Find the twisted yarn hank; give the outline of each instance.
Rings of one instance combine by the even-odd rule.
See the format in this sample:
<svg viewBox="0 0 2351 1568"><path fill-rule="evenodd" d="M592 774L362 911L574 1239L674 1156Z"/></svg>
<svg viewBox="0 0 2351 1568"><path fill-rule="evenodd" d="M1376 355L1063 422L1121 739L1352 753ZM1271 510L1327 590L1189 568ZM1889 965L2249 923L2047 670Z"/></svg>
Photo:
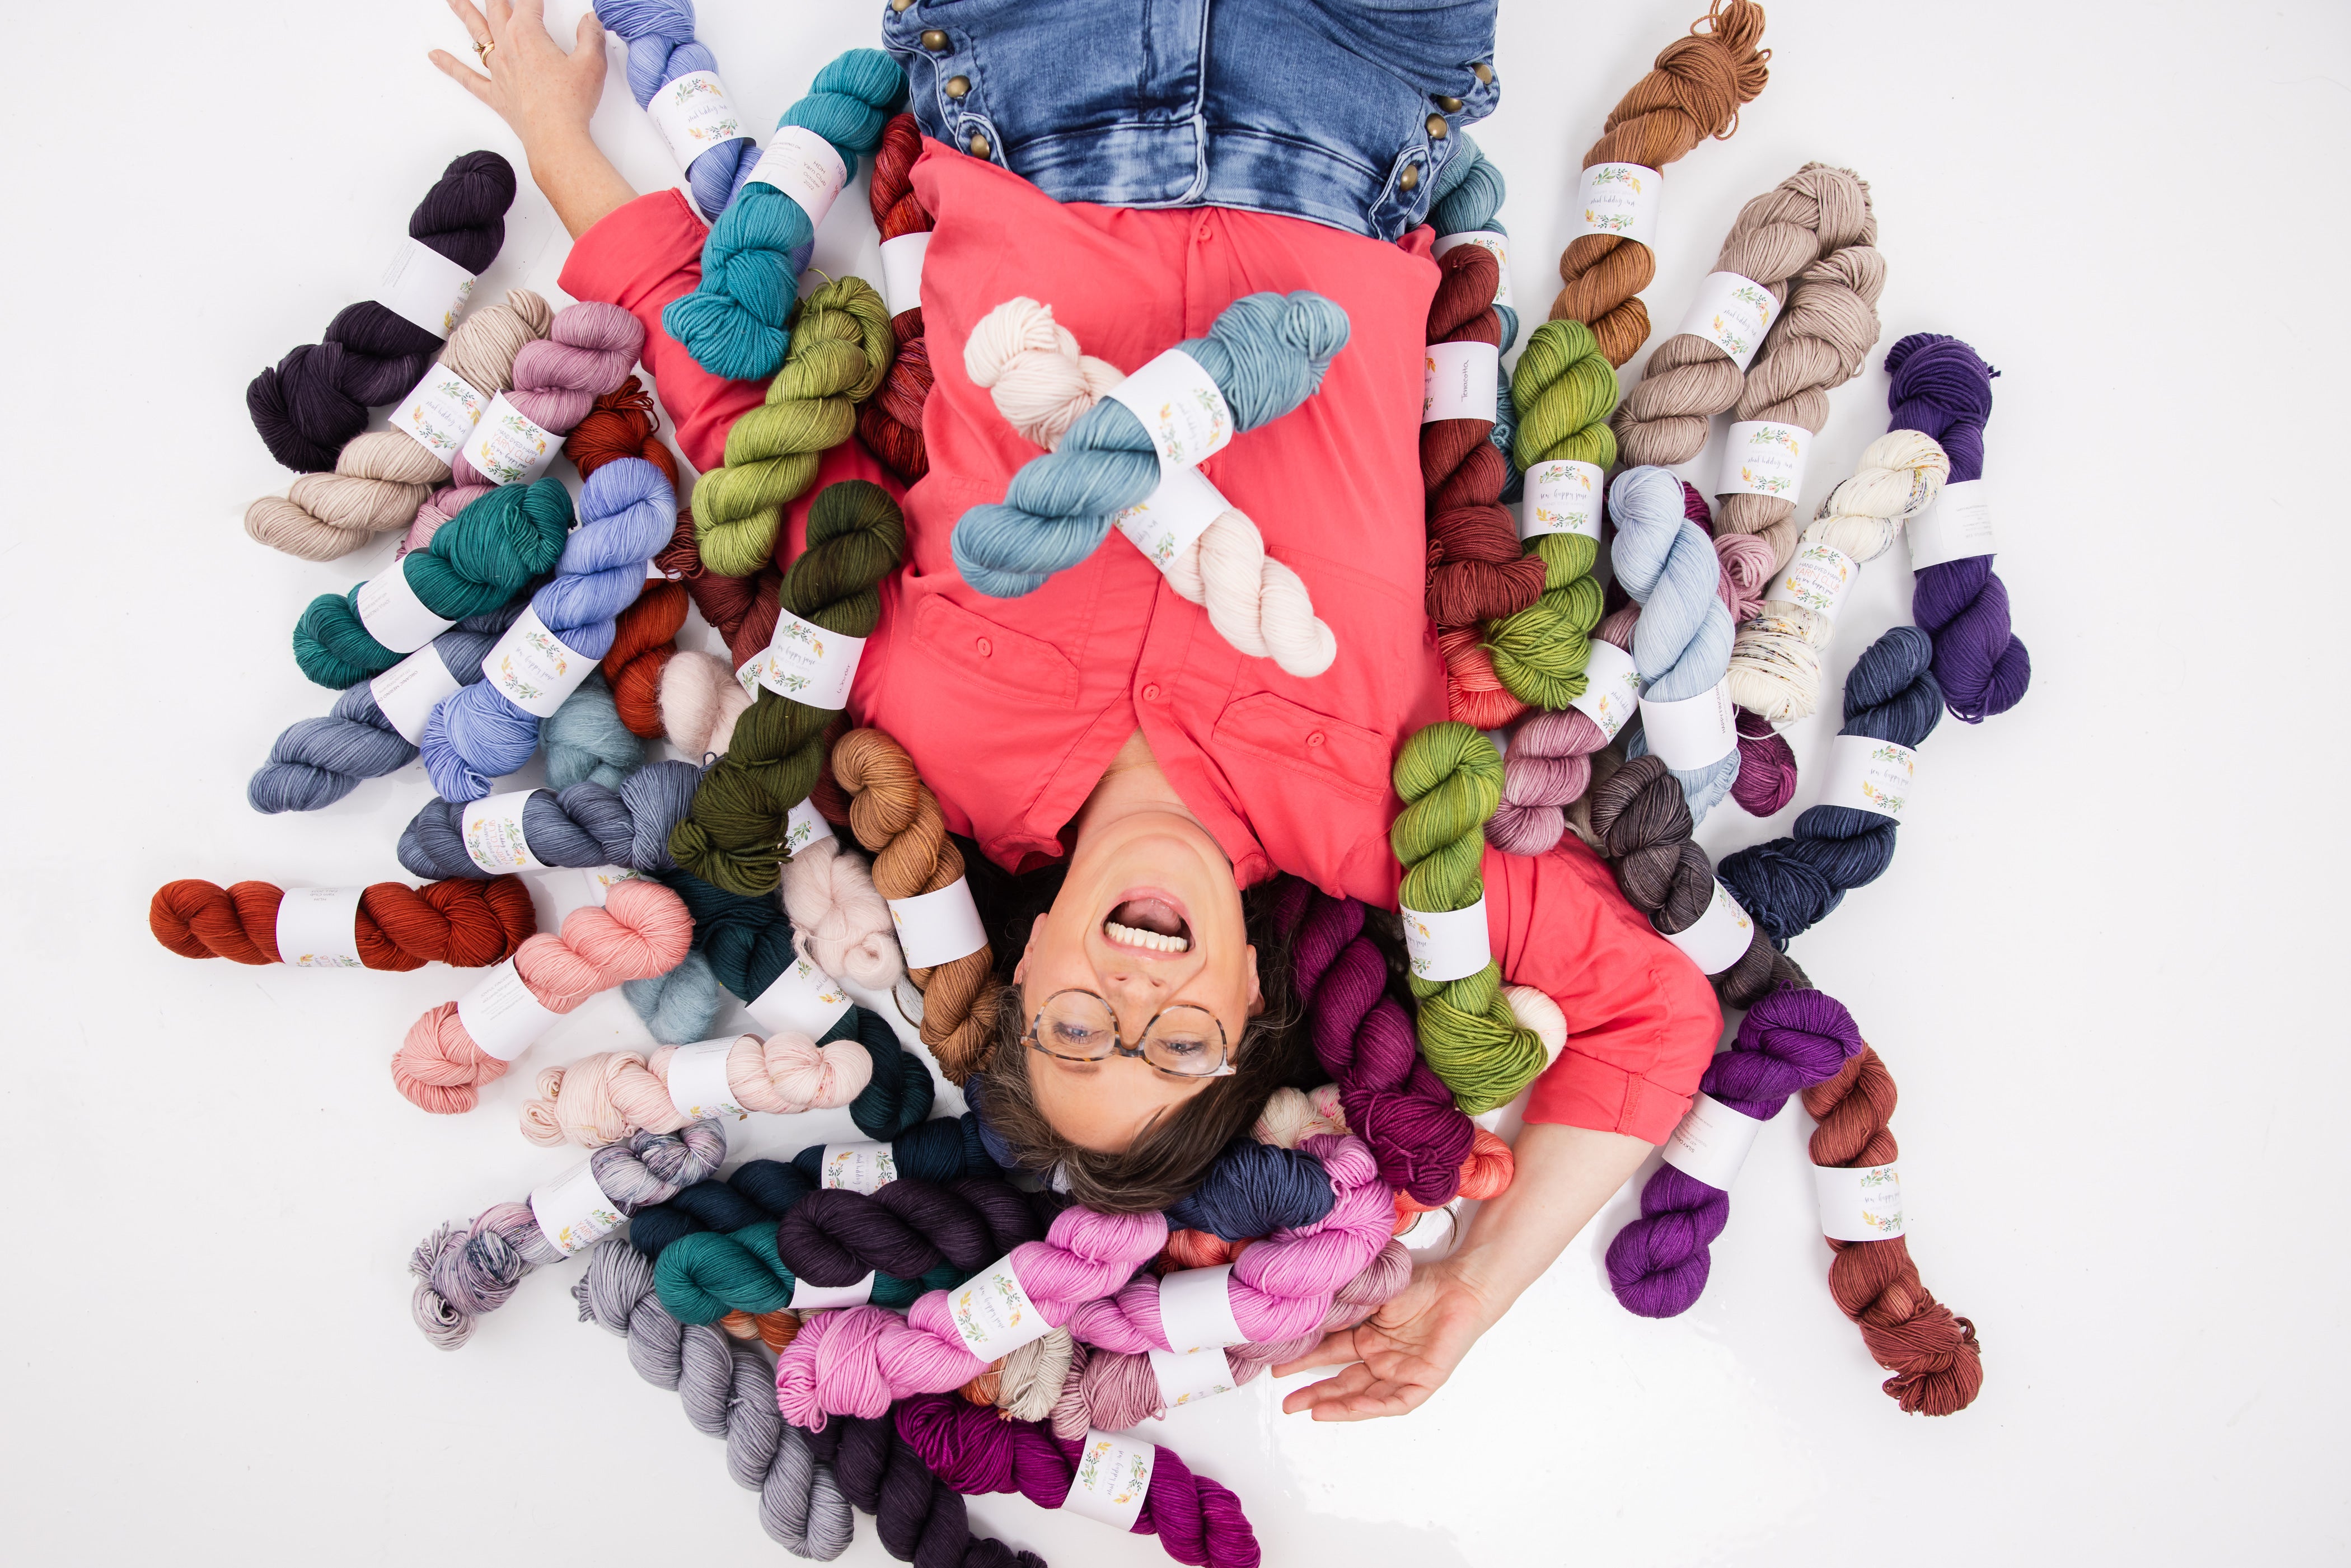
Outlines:
<svg viewBox="0 0 2351 1568"><path fill-rule="evenodd" d="M1500 800L1486 829L1488 841L1507 853L1531 855L1547 852L1570 830L1568 809L1583 801L1595 774L1594 759L1613 738L1583 711L1572 708L1538 713L1525 719L1509 737ZM1634 618L1609 616L1594 627L1591 636L1630 653Z"/></svg>
<svg viewBox="0 0 2351 1568"><path fill-rule="evenodd" d="M905 968L888 904L876 887L865 858L843 850L836 840L823 836L802 849L781 870L781 896L793 928L795 946L827 974L847 978L876 992L889 991Z"/></svg>
<svg viewBox="0 0 2351 1568"><path fill-rule="evenodd" d="M1604 597L1590 575L1597 558L1597 539L1581 534L1556 532L1539 535L1526 546L1526 559L1543 567L1542 593L1531 606L1488 624L1485 636L1499 678L1513 694L1534 706L1560 710L1585 691L1590 634L1604 612ZM1512 373L1511 394L1518 416L1515 457L1521 469L1552 460L1586 462L1605 470L1616 461L1615 440L1606 423L1618 393L1617 379L1589 329L1579 323L1553 321L1537 328Z"/></svg>
<svg viewBox="0 0 2351 1568"><path fill-rule="evenodd" d="M1044 1561L1032 1552L1018 1551L993 1538L972 1534L963 1495L942 1483L915 1449L898 1435L893 1420L838 1417L808 1438L814 1452L832 1464L838 1485L858 1509L875 1517L877 1537L894 1558L927 1568L1046 1568Z"/></svg>
<svg viewBox="0 0 2351 1568"><path fill-rule="evenodd" d="M543 340L525 345L513 360L513 382L507 400L518 413L554 435L565 435L588 415L599 397L622 386L643 346L643 328L633 315L615 305L583 300L559 312ZM460 486L492 483L461 452L450 464L450 481Z"/></svg>
<svg viewBox="0 0 2351 1568"><path fill-rule="evenodd" d="M674 643L691 603L689 592L674 572L665 567L664 580L648 580L637 600L617 616L613 643L601 659L601 669L614 695L618 714L632 733L648 739L666 734L660 701L663 674L678 651ZM617 389L598 398L593 408L566 439L564 450L584 479L610 462L638 456L652 464L674 490L678 485L677 461L657 435L658 419L652 396L633 375ZM691 512L682 507L664 549L692 537ZM691 756L701 750L680 747Z"/></svg>
<svg viewBox="0 0 2351 1568"><path fill-rule="evenodd" d="M1643 701L1679 701L1708 692L1723 681L1733 646L1732 622L1719 593L1719 564L1704 531L1686 518L1681 484L1664 467L1635 467L1620 474L1610 488L1610 509L1617 528L1611 557L1618 580L1643 609L1632 639L1635 663L1646 685ZM1688 799L1692 822L1698 821L1728 793L1740 768L1741 754L1735 745L1725 756L1700 768L1674 770ZM1629 756L1646 751L1646 727L1627 745Z"/></svg>
<svg viewBox="0 0 2351 1568"><path fill-rule="evenodd" d="M524 1136L545 1146L569 1142L592 1147L620 1141L635 1130L674 1131L690 1120L671 1099L666 1071L676 1047L664 1045L648 1055L638 1051L598 1052L564 1066L543 1069L520 1113ZM780 1031L764 1040L750 1033L737 1037L729 1049L726 1071L729 1092L744 1109L770 1114L791 1114L849 1104L872 1080L872 1062L854 1039L820 1045L804 1033Z"/></svg>
<svg viewBox="0 0 2351 1568"><path fill-rule="evenodd" d="M1492 420L1455 418L1426 422L1419 428L1418 447L1432 560L1425 598L1430 619L1442 628L1466 625L1525 610L1544 590L1543 564L1522 553L1514 522L1499 499L1510 478L1509 461L1491 443ZM1438 258L1439 280L1428 311L1427 343L1479 342L1500 346L1501 320L1492 303L1499 274L1496 256L1480 246L1465 244Z"/></svg>
<svg viewBox="0 0 2351 1568"><path fill-rule="evenodd" d="M644 743L622 722L612 693L600 674L592 674L540 727L539 742L545 748L549 783L559 791L580 782L595 782L608 789L620 789L644 763Z"/></svg>
<svg viewBox="0 0 2351 1568"><path fill-rule="evenodd" d="M858 431L867 448L909 486L927 474L927 457L922 430L922 412L934 382L921 309L918 306L894 314L891 325L896 349L881 389L858 410ZM913 190L910 172L921 153L922 135L913 114L901 112L886 124L877 151L869 188L869 204L879 238L884 244L905 235L930 232L935 224Z"/></svg>
<svg viewBox="0 0 2351 1568"><path fill-rule="evenodd" d="M639 109L646 109L659 89L698 70L717 73L716 57L695 37L695 16L691 0L599 0L593 8L601 25L627 46L625 72L631 93ZM684 173L696 207L706 221L716 219L737 195L757 162L759 151L754 139L740 137L719 142L695 156Z"/></svg>
<svg viewBox="0 0 2351 1568"><path fill-rule="evenodd" d="M413 888L401 883L378 883L362 889L356 915L353 951L366 968L405 972L436 960L458 967L483 967L507 959L538 927L530 893L515 876L500 876L486 881L436 881ZM277 946L276 927L283 890L258 880L236 883L225 889L205 880L182 879L160 887L150 903L150 929L162 946L186 958L225 957L244 965L269 965L285 961Z"/></svg>
<svg viewBox="0 0 2351 1568"><path fill-rule="evenodd" d="M692 798L699 775L692 764L667 759L638 768L617 789L590 779L556 791L534 790L523 805L521 819L526 847L541 866L585 869L611 865L646 872L674 869L665 849L667 836ZM436 799L426 801L402 832L396 850L402 865L420 875L481 878L491 874L474 862L464 838L465 806Z"/></svg>

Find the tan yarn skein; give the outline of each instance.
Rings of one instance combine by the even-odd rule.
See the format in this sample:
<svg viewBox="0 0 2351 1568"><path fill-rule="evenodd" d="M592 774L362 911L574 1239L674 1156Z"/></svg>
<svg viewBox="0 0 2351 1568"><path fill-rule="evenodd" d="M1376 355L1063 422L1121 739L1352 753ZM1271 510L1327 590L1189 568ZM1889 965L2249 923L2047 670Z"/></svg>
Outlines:
<svg viewBox="0 0 2351 1568"><path fill-rule="evenodd" d="M948 836L937 802L902 746L883 731L868 727L849 731L833 747L831 760L833 775L849 798L850 825L862 845L873 854L872 881L885 899L904 899L946 888L965 876L964 856ZM997 1030L992 949L985 945L977 952L938 966L907 971L925 998L919 1036L949 1082L960 1086L985 1064Z"/></svg>
<svg viewBox="0 0 2351 1568"><path fill-rule="evenodd" d="M258 542L306 559L324 561L347 554L381 533L411 527L422 504L450 477L450 466L416 440L396 429L361 434L343 446L332 473L305 475L294 481L287 497L264 497L250 504L245 517L246 532ZM498 304L468 315L453 331L434 368L455 373L485 395L510 389L514 361L525 344L547 337L554 314L547 301L530 290L514 289Z"/></svg>

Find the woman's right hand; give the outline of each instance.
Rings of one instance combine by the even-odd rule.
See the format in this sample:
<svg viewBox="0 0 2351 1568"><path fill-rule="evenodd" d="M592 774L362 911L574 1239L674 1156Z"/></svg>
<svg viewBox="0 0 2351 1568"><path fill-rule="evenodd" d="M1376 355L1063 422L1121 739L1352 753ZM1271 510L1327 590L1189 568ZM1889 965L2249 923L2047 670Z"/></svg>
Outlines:
<svg viewBox="0 0 2351 1568"><path fill-rule="evenodd" d="M607 214L632 199L634 193L594 144L589 124L601 99L606 68L603 28L591 12L580 17L573 50L564 52L546 30L542 0L486 0L486 15L468 0L447 0L475 42L484 73L468 68L444 50L431 51L431 62L499 115L521 141L532 176L575 239Z"/></svg>

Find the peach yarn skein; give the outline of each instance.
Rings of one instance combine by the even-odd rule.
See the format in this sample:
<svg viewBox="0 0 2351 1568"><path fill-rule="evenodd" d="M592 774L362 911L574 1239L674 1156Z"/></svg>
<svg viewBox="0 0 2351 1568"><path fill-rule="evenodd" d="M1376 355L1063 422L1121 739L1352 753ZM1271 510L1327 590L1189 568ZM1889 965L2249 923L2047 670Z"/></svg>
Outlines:
<svg viewBox="0 0 2351 1568"><path fill-rule="evenodd" d="M618 1142L640 1129L659 1133L674 1132L695 1120L677 1109L668 1091L666 1070L678 1047L664 1045L648 1055L635 1051L603 1052L541 1071L520 1115L521 1131L532 1143L549 1146L569 1142L592 1148ZM752 1034L740 1035L729 1047L726 1071L728 1091L744 1109L763 1113L789 1114L848 1105L872 1082L872 1060L856 1038L820 1045L804 1032L781 1031L764 1040Z"/></svg>
<svg viewBox="0 0 2351 1568"><path fill-rule="evenodd" d="M842 849L836 839L821 836L797 852L780 870L780 894L794 931L794 946L826 974L852 980L872 991L888 991L906 970L889 907L862 857Z"/></svg>

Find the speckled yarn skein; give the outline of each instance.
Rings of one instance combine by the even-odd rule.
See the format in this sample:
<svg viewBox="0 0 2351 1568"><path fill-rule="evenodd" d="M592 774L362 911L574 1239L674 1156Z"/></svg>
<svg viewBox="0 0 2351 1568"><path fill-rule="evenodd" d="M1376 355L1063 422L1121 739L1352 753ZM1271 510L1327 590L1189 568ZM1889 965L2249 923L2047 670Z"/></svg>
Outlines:
<svg viewBox="0 0 2351 1568"><path fill-rule="evenodd" d="M483 881L437 881L413 888L400 883L374 883L362 890L356 913L352 951L366 969L405 972L436 960L458 967L483 967L504 961L538 928L529 890L512 875ZM182 879L161 887L151 900L150 929L162 946L186 958L223 957L245 965L271 965L288 961L277 946L277 921L285 892L273 883L246 880L225 888L200 879Z"/></svg>

